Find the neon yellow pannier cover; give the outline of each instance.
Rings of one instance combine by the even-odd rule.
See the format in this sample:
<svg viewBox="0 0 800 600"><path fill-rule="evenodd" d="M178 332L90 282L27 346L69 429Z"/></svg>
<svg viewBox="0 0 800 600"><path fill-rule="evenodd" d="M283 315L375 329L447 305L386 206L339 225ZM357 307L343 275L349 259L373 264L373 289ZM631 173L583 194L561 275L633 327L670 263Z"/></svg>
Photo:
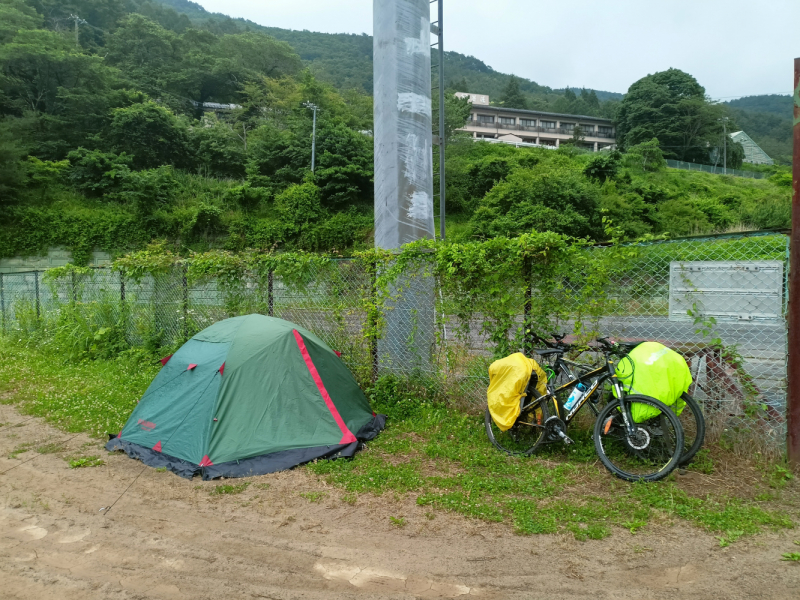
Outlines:
<svg viewBox="0 0 800 600"><path fill-rule="evenodd" d="M546 389L547 375L535 360L528 358L521 353L516 353L494 362L489 367L490 382L487 394L489 411L494 421L501 430L505 431L511 428L521 412L520 402L533 372L538 376L536 389L540 395L545 395Z"/></svg>
<svg viewBox="0 0 800 600"><path fill-rule="evenodd" d="M632 350L627 357L622 359L616 367L616 374L627 393L654 397L670 407L677 402L677 414L680 414L685 406L685 402L679 397L687 391L692 383L692 378L688 365L682 356L676 352L657 342L644 342ZM658 415L658 411L650 406L639 403L632 403L632 414L634 421L641 422Z"/></svg>

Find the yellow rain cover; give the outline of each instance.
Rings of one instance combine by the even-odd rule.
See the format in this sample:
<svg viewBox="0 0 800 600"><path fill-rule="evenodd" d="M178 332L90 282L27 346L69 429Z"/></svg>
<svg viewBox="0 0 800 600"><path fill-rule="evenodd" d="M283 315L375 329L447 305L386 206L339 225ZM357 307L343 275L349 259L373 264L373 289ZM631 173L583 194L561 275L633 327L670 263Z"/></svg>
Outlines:
<svg viewBox="0 0 800 600"><path fill-rule="evenodd" d="M490 365L489 370L490 382L487 394L489 411L498 427L503 431L510 430L520 413L520 401L523 396L532 373L536 373L538 380L536 388L540 395L546 394L546 374L536 361L525 356L521 353L516 353L496 361Z"/></svg>

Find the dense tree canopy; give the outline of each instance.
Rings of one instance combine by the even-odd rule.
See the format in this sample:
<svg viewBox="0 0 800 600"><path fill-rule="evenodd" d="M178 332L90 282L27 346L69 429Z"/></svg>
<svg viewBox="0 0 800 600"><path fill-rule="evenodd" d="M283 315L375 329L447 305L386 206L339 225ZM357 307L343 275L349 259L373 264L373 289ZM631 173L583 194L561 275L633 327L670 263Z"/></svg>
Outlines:
<svg viewBox="0 0 800 600"><path fill-rule="evenodd" d="M711 102L706 98L705 90L694 77L677 69L670 69L643 78L632 85L620 105L617 114L617 143L624 149L657 138L667 158L707 164L712 147L722 149L723 126L720 120L728 114L723 106ZM742 151L736 144L728 143L730 165L735 166L741 165ZM732 122L729 127L736 127Z"/></svg>

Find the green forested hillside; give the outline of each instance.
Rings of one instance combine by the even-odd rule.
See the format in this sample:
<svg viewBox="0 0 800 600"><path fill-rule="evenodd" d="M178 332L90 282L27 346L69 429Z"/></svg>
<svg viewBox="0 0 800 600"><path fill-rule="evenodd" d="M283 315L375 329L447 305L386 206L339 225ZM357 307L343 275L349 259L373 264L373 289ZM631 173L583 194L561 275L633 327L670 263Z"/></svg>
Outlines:
<svg viewBox="0 0 800 600"><path fill-rule="evenodd" d="M792 126L793 104L791 95L763 95L746 97L730 101L726 103L730 108L739 127L752 137L768 155L781 164L790 164L792 159Z"/></svg>
<svg viewBox="0 0 800 600"><path fill-rule="evenodd" d="M372 129L372 98L361 89L338 89L308 69L290 44L258 30L226 25L224 19L198 29L187 16L148 0L0 0L0 256L40 253L51 246L68 246L78 262L87 261L93 247L121 253L163 238L179 253L210 248L341 252L371 245L373 189L373 142L361 131ZM451 238L455 240L511 235L537 228L600 240L612 235L680 234L725 230L731 227L782 227L788 225L790 176L776 168L770 180L755 181L665 170L659 143L644 136L627 144L625 156L610 151L591 156L570 143L555 151L474 143L455 134L449 141L447 163ZM462 126L469 105L448 93L446 105L448 132ZM606 107L593 92L567 90L560 100L570 106ZM308 100L319 106L316 171L311 173L311 112L302 104ZM196 102L237 103L238 109L203 114ZM499 98L529 101L506 86ZM465 70L483 68L468 61Z"/></svg>
<svg viewBox="0 0 800 600"><path fill-rule="evenodd" d="M339 89L356 88L372 94L372 37L364 34L331 34L306 31L289 30L259 25L244 19L232 19L225 15L207 12L199 5L188 0L159 0L164 4L189 17L196 26L224 32L252 30L264 32L279 40L289 43L317 77L332 84ZM508 83L509 75L496 71L477 58L454 52L445 52L445 70L448 87L460 91L490 95L493 102L499 102ZM565 90L555 90L527 79L519 78L520 88L532 109L613 117L614 102L606 104L607 100L618 100L622 95L609 92L597 91L597 96L600 102L596 104L575 102L574 97L581 89L570 89L565 99Z"/></svg>

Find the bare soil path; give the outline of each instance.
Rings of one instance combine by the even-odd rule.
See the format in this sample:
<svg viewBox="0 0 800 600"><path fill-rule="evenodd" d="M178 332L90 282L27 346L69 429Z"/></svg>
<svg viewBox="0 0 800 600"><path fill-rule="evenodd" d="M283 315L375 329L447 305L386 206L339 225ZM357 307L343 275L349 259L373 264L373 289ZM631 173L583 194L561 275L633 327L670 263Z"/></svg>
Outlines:
<svg viewBox="0 0 800 600"><path fill-rule="evenodd" d="M257 598L279 599L432 598L479 597L489 599L657 598L800 599L800 564L781 561L781 554L796 549L792 542L800 533L763 534L721 549L716 538L684 523L653 525L634 535L621 529L602 541L577 542L570 536L517 536L507 526L490 524L417 506L412 497L360 496L354 503L303 469L255 478L241 494L210 494L220 482L189 481L145 467L121 454L107 455L98 441L87 436L68 434L18 413L12 406L0 406L0 441L0 472L13 468L0 476L0 597L4 600L210 599ZM99 467L70 469L65 457L100 455L107 463ZM405 526L394 526L388 516L404 517ZM35 449L58 442L63 442L42 453ZM11 452L29 447L10 459Z"/></svg>

